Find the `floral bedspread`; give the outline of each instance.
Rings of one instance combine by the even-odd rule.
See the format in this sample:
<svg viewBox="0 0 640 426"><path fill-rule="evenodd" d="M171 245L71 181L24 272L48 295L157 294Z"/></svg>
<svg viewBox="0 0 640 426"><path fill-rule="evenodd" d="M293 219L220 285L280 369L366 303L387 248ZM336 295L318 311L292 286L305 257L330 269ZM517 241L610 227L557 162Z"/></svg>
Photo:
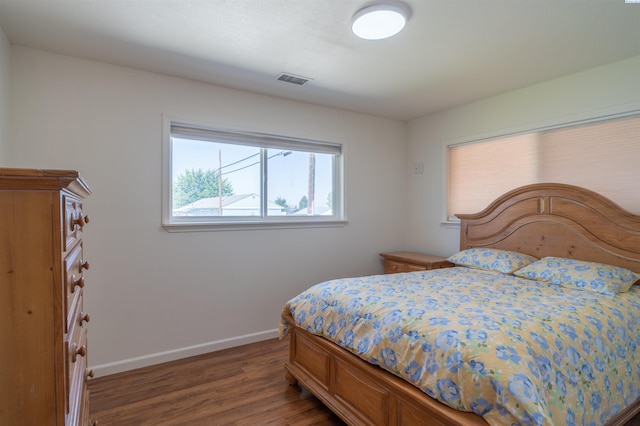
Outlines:
<svg viewBox="0 0 640 426"><path fill-rule="evenodd" d="M491 425L535 424L554 425L601 425L640 396L640 285L633 286L629 292L611 296L576 290L493 272L457 267L447 269L334 280L315 285L288 302L283 312L290 311L297 325L313 333L329 339L371 363L377 365L410 382L432 397L455 409L478 413ZM283 319L280 325L281 338L288 333L290 325Z"/></svg>

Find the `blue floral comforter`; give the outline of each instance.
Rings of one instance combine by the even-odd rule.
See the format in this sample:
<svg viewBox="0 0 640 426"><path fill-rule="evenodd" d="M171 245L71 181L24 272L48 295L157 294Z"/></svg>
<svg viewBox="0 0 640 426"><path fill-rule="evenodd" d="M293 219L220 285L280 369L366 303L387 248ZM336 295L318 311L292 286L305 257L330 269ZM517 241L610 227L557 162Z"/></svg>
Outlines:
<svg viewBox="0 0 640 426"><path fill-rule="evenodd" d="M447 269L334 280L318 284L289 301L282 312L290 312L296 324L312 333L329 339L371 363L375 364L412 383L430 396L455 409L477 413L492 425L532 424L547 425L601 425L640 396L640 288L636 284L629 292L611 296L571 289L494 272L458 267ZM285 337L291 325L282 319L279 334Z"/></svg>

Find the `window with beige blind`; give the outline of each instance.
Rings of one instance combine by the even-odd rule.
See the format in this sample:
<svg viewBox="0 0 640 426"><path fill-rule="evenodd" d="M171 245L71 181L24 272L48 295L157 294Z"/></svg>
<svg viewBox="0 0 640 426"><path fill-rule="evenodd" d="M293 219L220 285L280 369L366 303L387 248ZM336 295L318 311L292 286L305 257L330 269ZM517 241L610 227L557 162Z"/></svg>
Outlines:
<svg viewBox="0 0 640 426"><path fill-rule="evenodd" d="M630 114L540 130L492 139L452 145L448 146L447 193L447 220L456 220L455 213L474 213L480 211L503 193L523 185L546 182L566 183L590 189L605 196L632 213L640 214L640 111Z"/></svg>

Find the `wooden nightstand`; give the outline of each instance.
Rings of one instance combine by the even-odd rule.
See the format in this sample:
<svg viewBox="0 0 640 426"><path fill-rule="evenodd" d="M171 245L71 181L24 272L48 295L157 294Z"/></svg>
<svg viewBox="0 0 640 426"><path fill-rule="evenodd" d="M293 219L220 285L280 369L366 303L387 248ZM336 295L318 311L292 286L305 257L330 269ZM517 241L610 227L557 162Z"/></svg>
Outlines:
<svg viewBox="0 0 640 426"><path fill-rule="evenodd" d="M454 265L443 257L404 251L396 252L380 253L380 256L384 258L384 273L386 274L406 272L453 267Z"/></svg>

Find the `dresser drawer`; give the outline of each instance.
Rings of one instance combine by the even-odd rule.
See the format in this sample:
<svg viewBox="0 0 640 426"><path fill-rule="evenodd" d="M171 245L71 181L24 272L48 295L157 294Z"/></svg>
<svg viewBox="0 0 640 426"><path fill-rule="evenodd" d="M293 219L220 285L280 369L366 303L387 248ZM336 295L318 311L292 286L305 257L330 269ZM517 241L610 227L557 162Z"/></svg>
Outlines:
<svg viewBox="0 0 640 426"><path fill-rule="evenodd" d="M68 330L66 345L66 388L67 402L66 425L85 425L89 424L82 419L88 418L88 399L87 401L88 393L86 383L87 353L87 330L84 326L85 322L89 322L89 316L83 312L83 293L82 289L77 289L71 305L67 326Z"/></svg>
<svg viewBox="0 0 640 426"><path fill-rule="evenodd" d="M68 361L69 369L69 378L70 384L68 388L68 410L66 420L66 425L83 425L81 418L89 414L82 412L86 410L85 404L87 388L86 387L85 372L87 363L86 360L86 329L78 326L79 332L78 341L70 344L69 349L69 357ZM83 355L76 352L83 349Z"/></svg>
<svg viewBox="0 0 640 426"><path fill-rule="evenodd" d="M66 356L67 361L66 365L67 377L67 384L69 385L73 376L76 363L86 352L86 331L84 331L85 334L84 339L84 349L83 346L83 327L76 319L80 315L82 302L80 298L77 304L75 304L76 309L74 312L74 320L68 324L69 331L66 336L67 355ZM70 389L68 385L66 389Z"/></svg>
<svg viewBox="0 0 640 426"><path fill-rule="evenodd" d="M87 385L86 374L84 375L85 379L83 382L82 391L80 395L79 394L80 402L79 425L82 426L88 425L92 426L98 424L98 422L92 422L89 417L90 413L90 409L89 402L90 401L89 394L88 386Z"/></svg>
<svg viewBox="0 0 640 426"><path fill-rule="evenodd" d="M71 321L71 318L73 314L72 309L75 300L79 295L84 287L84 278L83 271L89 268L89 263L83 260L83 245L80 241L66 257L64 261L65 275L65 296L66 300L65 311L68 325ZM69 332L69 329L65 327L65 332Z"/></svg>
<svg viewBox="0 0 640 426"><path fill-rule="evenodd" d="M64 217L63 229L64 251L68 250L80 239L84 225L89 222L89 217L83 213L82 202L75 198L67 195L63 195L63 201Z"/></svg>

